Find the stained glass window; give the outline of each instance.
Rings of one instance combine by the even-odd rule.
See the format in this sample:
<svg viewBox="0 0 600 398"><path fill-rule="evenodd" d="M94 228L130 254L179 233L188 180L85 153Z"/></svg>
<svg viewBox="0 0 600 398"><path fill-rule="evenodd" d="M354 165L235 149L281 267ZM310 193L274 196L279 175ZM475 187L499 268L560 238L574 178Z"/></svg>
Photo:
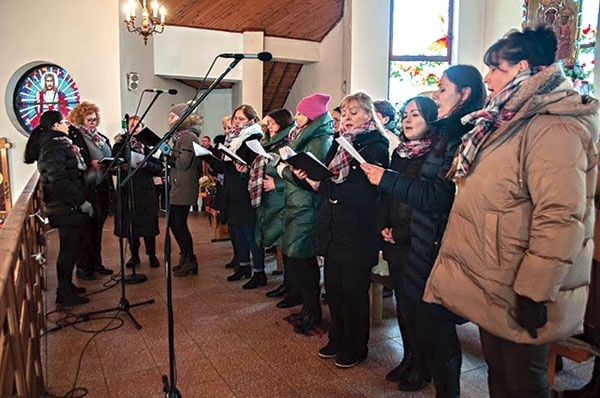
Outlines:
<svg viewBox="0 0 600 398"><path fill-rule="evenodd" d="M451 32L453 0L421 0L417 1L396 0L392 2L392 12L391 31L389 93L390 101L397 106L401 106L406 100L418 94L436 89L438 80L450 63L451 43L452 36Z"/></svg>

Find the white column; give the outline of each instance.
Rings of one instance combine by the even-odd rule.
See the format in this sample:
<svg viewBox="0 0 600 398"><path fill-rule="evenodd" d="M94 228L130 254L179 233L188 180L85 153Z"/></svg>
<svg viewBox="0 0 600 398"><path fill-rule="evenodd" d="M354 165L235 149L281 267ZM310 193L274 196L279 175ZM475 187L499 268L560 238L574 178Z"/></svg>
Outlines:
<svg viewBox="0 0 600 398"><path fill-rule="evenodd" d="M252 105L256 110L259 116L262 117L263 87L263 62L258 60L246 59L242 61L243 63L241 89L241 95L242 103ZM264 32L243 32L243 52L254 54L264 51Z"/></svg>

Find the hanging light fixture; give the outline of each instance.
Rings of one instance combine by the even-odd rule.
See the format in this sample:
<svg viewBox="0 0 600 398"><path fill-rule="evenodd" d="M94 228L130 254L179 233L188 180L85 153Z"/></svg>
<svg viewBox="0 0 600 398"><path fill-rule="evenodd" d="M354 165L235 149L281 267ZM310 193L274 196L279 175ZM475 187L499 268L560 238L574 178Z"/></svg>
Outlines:
<svg viewBox="0 0 600 398"><path fill-rule="evenodd" d="M136 25L136 0L130 0L124 5L125 21L129 32L136 32L143 36L144 44L147 45L148 36L149 36L155 33L159 34L164 31L166 10L164 6L159 6L158 1L157 0L153 0L151 4L152 12L151 16L146 6L146 0L142 0L142 6L141 25Z"/></svg>

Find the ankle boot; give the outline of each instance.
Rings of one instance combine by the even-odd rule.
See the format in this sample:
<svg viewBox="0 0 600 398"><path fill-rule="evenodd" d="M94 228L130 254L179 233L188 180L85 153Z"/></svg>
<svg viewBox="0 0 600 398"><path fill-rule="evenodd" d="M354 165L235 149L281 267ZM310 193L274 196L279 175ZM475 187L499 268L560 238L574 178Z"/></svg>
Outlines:
<svg viewBox="0 0 600 398"><path fill-rule="evenodd" d="M172 268L173 271L177 271L178 270L186 263L187 259L186 257L181 256L177 265L173 267Z"/></svg>
<svg viewBox="0 0 600 398"><path fill-rule="evenodd" d="M248 278L250 278L252 274L252 270L251 270L250 266L241 266L234 272L235 273L226 278L229 281L236 281L242 279L243 277Z"/></svg>
<svg viewBox="0 0 600 398"><path fill-rule="evenodd" d="M277 303L276 306L278 308L288 308L297 306L303 304L303 301L302 296L292 295L293 294L288 294L288 296L282 300Z"/></svg>
<svg viewBox="0 0 600 398"><path fill-rule="evenodd" d="M65 305L74 306L89 303L89 298L85 297L77 296L70 290L65 290L57 289L56 299L56 303L60 305Z"/></svg>
<svg viewBox="0 0 600 398"><path fill-rule="evenodd" d="M321 315L320 310L313 313L308 312L300 319L298 324L294 328L294 332L302 334L307 334L313 327L313 326L321 321Z"/></svg>
<svg viewBox="0 0 600 398"><path fill-rule="evenodd" d="M430 370L436 390L436 398L458 398L460 395L460 374L462 359L461 354L457 354L445 362L441 363L430 363Z"/></svg>
<svg viewBox="0 0 600 398"><path fill-rule="evenodd" d="M592 377L590 382L580 389L576 390L568 390L564 391L562 396L565 398L595 398L600 397L600 357L595 357L593 370Z"/></svg>
<svg viewBox="0 0 600 398"><path fill-rule="evenodd" d="M265 275L264 269L263 271L257 272L254 273L251 278L247 283L242 286L242 288L247 290L252 289L254 289L260 286L265 286L267 282L266 273Z"/></svg>
<svg viewBox="0 0 600 398"><path fill-rule="evenodd" d="M417 391L422 389L428 385L431 381L431 377L429 372L415 362L413 362L412 368L405 373L399 382L398 387L400 391L408 392Z"/></svg>
<svg viewBox="0 0 600 398"><path fill-rule="evenodd" d="M284 296L288 291L287 286L285 283L279 286L275 289L268 292L266 294L267 297L276 298Z"/></svg>
<svg viewBox="0 0 600 398"><path fill-rule="evenodd" d="M414 363L413 344L414 338L410 323L406 321L406 317L399 306L397 312L397 316L402 339L404 353L403 358L400 364L386 375L386 380L393 382L398 382L402 380L408 372L412 370Z"/></svg>
<svg viewBox="0 0 600 398"><path fill-rule="evenodd" d="M155 256L157 255L151 254L153 255L149 255L149 264L151 268L156 268L160 267L160 264L158 258Z"/></svg>
<svg viewBox="0 0 600 398"><path fill-rule="evenodd" d="M135 266L140 264L140 260L138 256L134 256L130 258L125 265L127 268L131 268Z"/></svg>
<svg viewBox="0 0 600 398"><path fill-rule="evenodd" d="M180 268L173 272L173 275L179 277L184 277L190 275L197 275L198 271L198 266L195 255L193 256L187 260Z"/></svg>

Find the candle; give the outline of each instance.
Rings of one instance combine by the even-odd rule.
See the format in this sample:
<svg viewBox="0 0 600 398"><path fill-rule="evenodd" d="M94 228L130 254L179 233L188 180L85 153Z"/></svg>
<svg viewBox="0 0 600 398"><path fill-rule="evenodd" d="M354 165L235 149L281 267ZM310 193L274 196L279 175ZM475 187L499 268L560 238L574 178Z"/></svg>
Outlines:
<svg viewBox="0 0 600 398"><path fill-rule="evenodd" d="M136 9L135 5L134 0L130 0L129 2L129 6L132 19L133 18L135 18L136 14Z"/></svg>
<svg viewBox="0 0 600 398"><path fill-rule="evenodd" d="M157 18L158 14L158 4L157 0L154 0L152 3L153 14L153 18Z"/></svg>
<svg viewBox="0 0 600 398"><path fill-rule="evenodd" d="M160 21L164 26L165 20L166 10L164 6L161 6L160 9Z"/></svg>
<svg viewBox="0 0 600 398"><path fill-rule="evenodd" d="M127 3L124 7L125 17L125 21L129 22L131 19L130 9L128 4Z"/></svg>

